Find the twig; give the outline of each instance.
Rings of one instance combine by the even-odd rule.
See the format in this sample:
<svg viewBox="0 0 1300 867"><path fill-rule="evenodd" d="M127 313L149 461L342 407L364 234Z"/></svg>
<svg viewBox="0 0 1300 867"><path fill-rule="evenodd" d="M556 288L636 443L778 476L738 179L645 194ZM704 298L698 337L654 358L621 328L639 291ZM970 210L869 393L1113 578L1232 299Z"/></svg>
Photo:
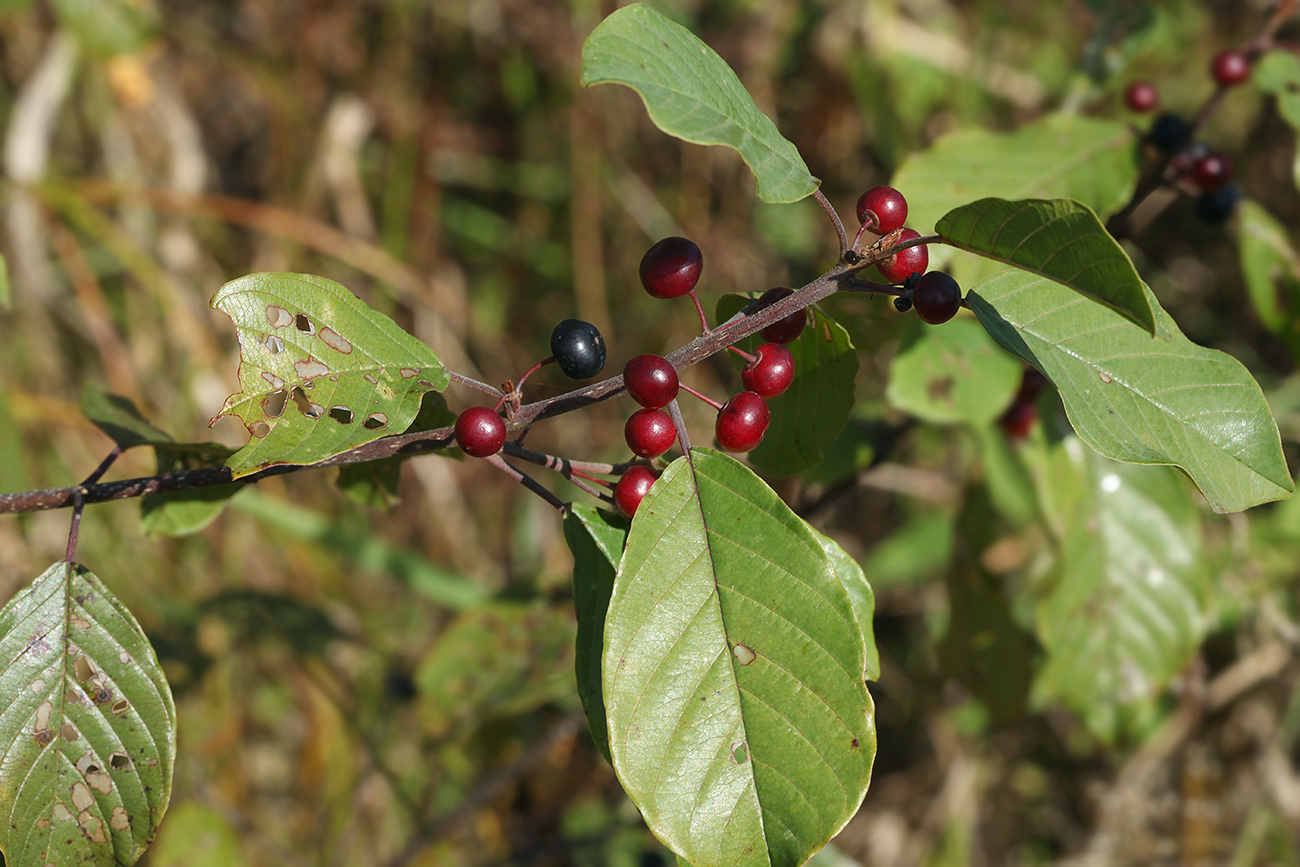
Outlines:
<svg viewBox="0 0 1300 867"><path fill-rule="evenodd" d="M818 203L829 216L836 231L840 247L840 259L842 260L845 254L849 249L849 243L846 232L837 213L821 191L817 189L813 194Z"/></svg>

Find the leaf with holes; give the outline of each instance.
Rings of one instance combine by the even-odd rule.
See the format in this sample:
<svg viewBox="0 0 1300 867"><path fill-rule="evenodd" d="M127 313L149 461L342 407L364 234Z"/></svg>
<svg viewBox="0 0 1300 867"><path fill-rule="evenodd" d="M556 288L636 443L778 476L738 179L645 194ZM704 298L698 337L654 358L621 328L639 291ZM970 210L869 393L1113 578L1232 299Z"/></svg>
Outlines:
<svg viewBox="0 0 1300 867"><path fill-rule="evenodd" d="M936 232L949 245L1050 278L1108 306L1154 334L1155 317L1133 262L1087 206L1069 199L1031 199L1016 201L986 198L952 210L936 223Z"/></svg>
<svg viewBox="0 0 1300 867"><path fill-rule="evenodd" d="M242 391L229 397L215 420L231 414L242 419L253 439L226 464L236 478L277 464L313 464L384 436L403 432L417 415L424 392L444 390L449 379L435 353L334 281L312 275L280 273L248 275L222 286L211 304L229 315L237 326L241 352L239 375Z"/></svg>
<svg viewBox="0 0 1300 867"><path fill-rule="evenodd" d="M0 610L0 657L8 661L0 676L0 692L7 701L0 722L5 760L0 785L0 847L8 864L133 865L153 838L171 794L177 718L170 691L156 657L139 624L97 577L80 565L58 561Z"/></svg>
<svg viewBox="0 0 1300 867"><path fill-rule="evenodd" d="M639 506L615 582L606 619L603 688L611 752L617 776L655 834L692 865L798 865L823 846L856 813L868 785L875 748L874 708L865 686L866 640L851 601L818 537L756 475L734 459L704 448L672 463Z"/></svg>
<svg viewBox="0 0 1300 867"><path fill-rule="evenodd" d="M1144 285L1156 318L1156 338L1110 308L1094 304L1061 284L1023 272L1005 270L970 289L966 302L999 345L1041 370L1057 388L1073 426L1083 440L1106 457L1134 463L1173 464L1185 469L1217 512L1237 511L1288 496L1293 488L1276 424L1261 390L1244 366L1227 354L1198 346L1186 338Z"/></svg>
<svg viewBox="0 0 1300 867"><path fill-rule="evenodd" d="M782 136L773 122L759 110L731 68L714 51L685 28L645 5L635 4L612 13L593 30L583 46L583 86L619 82L641 95L651 120L666 133L695 144L728 146L738 151L756 178L758 197L769 203L794 202L812 194L819 186L793 144Z"/></svg>

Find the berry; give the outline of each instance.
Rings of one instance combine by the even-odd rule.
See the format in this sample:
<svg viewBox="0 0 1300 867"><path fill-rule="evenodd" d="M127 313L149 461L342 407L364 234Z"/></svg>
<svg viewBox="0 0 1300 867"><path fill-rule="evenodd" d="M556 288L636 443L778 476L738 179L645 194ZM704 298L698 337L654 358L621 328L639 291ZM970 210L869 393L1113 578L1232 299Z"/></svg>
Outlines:
<svg viewBox="0 0 1300 867"><path fill-rule="evenodd" d="M1156 88L1150 81L1137 81L1129 85L1124 94L1125 103L1130 110L1141 113L1149 112L1155 109L1159 101L1159 96Z"/></svg>
<svg viewBox="0 0 1300 867"><path fill-rule="evenodd" d="M590 323L575 319L564 319L555 326L550 337L551 352L564 374L574 380L589 379L599 374L605 365L606 353L605 343L598 329Z"/></svg>
<svg viewBox="0 0 1300 867"><path fill-rule="evenodd" d="M726 452L746 452L756 447L761 441L770 423L770 410L762 397L751 391L742 391L733 396L719 411L715 426L715 433L718 443Z"/></svg>
<svg viewBox="0 0 1300 867"><path fill-rule="evenodd" d="M1192 127L1183 117L1174 113L1162 113L1155 118L1148 136L1150 143L1163 153L1173 154L1183 148L1188 142L1192 133Z"/></svg>
<svg viewBox="0 0 1300 867"><path fill-rule="evenodd" d="M1219 151L1210 151L1193 162L1188 171L1191 180L1204 192L1214 192L1222 188L1232 179L1234 172L1232 162L1227 155Z"/></svg>
<svg viewBox="0 0 1300 867"><path fill-rule="evenodd" d="M1230 218L1242 196L1240 187L1234 182L1229 182L1219 190L1203 193L1196 199L1196 214L1205 222L1212 224L1219 224L1225 222Z"/></svg>
<svg viewBox="0 0 1300 867"><path fill-rule="evenodd" d="M1209 148L1202 142L1195 141L1188 144L1177 152L1171 159L1169 165L1178 175L1186 175L1194 164L1209 153Z"/></svg>
<svg viewBox="0 0 1300 867"><path fill-rule="evenodd" d="M1246 55L1238 51L1226 50L1215 55L1211 62L1210 67L1211 74L1220 87L1230 87L1246 81L1250 76L1250 63Z"/></svg>
<svg viewBox="0 0 1300 867"><path fill-rule="evenodd" d="M749 391L753 392L766 399L774 398L786 391L793 379L795 372L795 367L792 355L784 345L777 343L764 343L756 350L757 360L744 365L741 376L743 385Z"/></svg>
<svg viewBox="0 0 1300 867"><path fill-rule="evenodd" d="M928 264L928 250L926 245L917 245L900 251L884 261L877 264L877 270L888 283L901 284L913 273L924 273ZM919 233L912 229L908 228L903 231L898 241L906 242L920 237Z"/></svg>
<svg viewBox="0 0 1300 867"><path fill-rule="evenodd" d="M676 440L677 432L670 416L661 409L644 408L632 414L625 425L625 439L630 449L637 455L644 458L658 457L668 451Z"/></svg>
<svg viewBox="0 0 1300 867"><path fill-rule="evenodd" d="M901 193L892 187L884 186L877 186L863 193L857 201L856 211L860 223L876 234L886 235L901 227L906 220L908 209L907 202Z"/></svg>
<svg viewBox="0 0 1300 867"><path fill-rule="evenodd" d="M627 469L620 478L614 489L614 501L619 512L629 519L633 518L636 511L652 485L658 478L658 474L647 467L640 465L636 465Z"/></svg>
<svg viewBox="0 0 1300 867"><path fill-rule="evenodd" d="M760 333L766 342L786 344L798 338L806 324L806 311L801 309L764 327ZM756 313L793 294L793 290L785 287L776 287L766 291L759 299L753 312Z"/></svg>
<svg viewBox="0 0 1300 867"><path fill-rule="evenodd" d="M640 263L639 272L642 285L651 296L660 299L676 298L687 294L694 288L700 278L703 262L702 252L694 242L682 237L670 236L655 243L644 255Z"/></svg>
<svg viewBox="0 0 1300 867"><path fill-rule="evenodd" d="M999 419L998 424L1009 437L1014 440L1021 440L1028 436L1037 418L1037 408L1034 403L1017 401L1012 403Z"/></svg>
<svg viewBox="0 0 1300 867"><path fill-rule="evenodd" d="M962 298L960 287L950 275L941 271L930 271L921 276L913 288L911 299L918 316L924 322L935 325L944 323L952 319L960 309Z"/></svg>
<svg viewBox="0 0 1300 867"><path fill-rule="evenodd" d="M662 408L676 398L679 388L679 379L675 368L663 357L650 354L642 354L634 357L627 362L623 370L624 383L630 396L641 406L653 409Z"/></svg>
<svg viewBox="0 0 1300 867"><path fill-rule="evenodd" d="M465 453L475 457L484 458L496 454L501 450L506 438L506 429L504 421L493 409L483 406L473 406L460 413L454 427L455 437L458 444Z"/></svg>

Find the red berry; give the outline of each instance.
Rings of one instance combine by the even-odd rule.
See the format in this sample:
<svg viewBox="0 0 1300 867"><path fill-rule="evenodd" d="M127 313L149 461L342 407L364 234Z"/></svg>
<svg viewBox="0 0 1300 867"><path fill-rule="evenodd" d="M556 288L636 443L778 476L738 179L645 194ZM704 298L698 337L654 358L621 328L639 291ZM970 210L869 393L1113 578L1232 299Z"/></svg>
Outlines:
<svg viewBox="0 0 1300 867"><path fill-rule="evenodd" d="M759 445L770 423L770 410L762 397L751 391L742 391L733 396L720 410L716 419L715 432L718 443L726 452L746 452Z"/></svg>
<svg viewBox="0 0 1300 867"><path fill-rule="evenodd" d="M662 408L676 398L679 388L679 379L675 368L663 357L651 354L644 354L633 357L626 363L623 372L625 386L629 394L636 402L644 407L655 409Z"/></svg>
<svg viewBox="0 0 1300 867"><path fill-rule="evenodd" d="M776 343L764 343L756 350L757 360L744 366L741 376L744 388L766 399L775 397L783 393L790 386L795 374L795 367L792 355L784 345Z"/></svg>
<svg viewBox="0 0 1300 867"><path fill-rule="evenodd" d="M900 251L884 261L877 264L878 271L889 284L900 284L913 273L924 273L928 264L928 250L926 245L917 245ZM906 242L920 237L919 233L912 229L908 228L903 231L898 241Z"/></svg>
<svg viewBox="0 0 1300 867"><path fill-rule="evenodd" d="M806 322L806 311L801 309L764 327L760 333L766 342L786 344L796 340L804 329ZM785 287L776 287L766 291L759 299L752 315L793 294L793 290Z"/></svg>
<svg viewBox="0 0 1300 867"><path fill-rule="evenodd" d="M636 465L627 469L621 476L614 489L614 502L620 513L631 520L652 485L658 478L658 474L647 467L640 465Z"/></svg>
<svg viewBox="0 0 1300 867"><path fill-rule="evenodd" d="M676 298L687 294L694 288L700 278L703 262L702 252L694 242L682 237L670 236L654 244L644 255L639 266L640 279L646 291L653 297L660 299Z"/></svg>
<svg viewBox="0 0 1300 867"><path fill-rule="evenodd" d="M886 235L901 227L906 220L908 212L907 202L900 192L890 186L877 186L863 193L858 200L856 209L859 222L877 235Z"/></svg>
<svg viewBox="0 0 1300 867"><path fill-rule="evenodd" d="M1193 181L1203 192L1214 192L1224 187L1233 177L1234 172L1232 162L1226 154L1218 151L1210 151L1194 161L1187 172Z"/></svg>
<svg viewBox="0 0 1300 867"><path fill-rule="evenodd" d="M1232 50L1224 50L1215 55L1210 64L1210 70L1213 77L1220 87L1229 87L1242 83L1249 78L1251 70L1249 61L1245 54Z"/></svg>
<svg viewBox="0 0 1300 867"><path fill-rule="evenodd" d="M503 420L494 410L484 406L476 406L465 409L457 418L454 429L457 443L466 454L481 458L488 457L500 451L506 439L506 428Z"/></svg>
<svg viewBox="0 0 1300 867"><path fill-rule="evenodd" d="M1156 88L1150 81L1137 81L1129 85L1125 92L1124 98L1127 106L1132 111L1142 113L1154 110L1159 102L1159 96Z"/></svg>
<svg viewBox="0 0 1300 867"><path fill-rule="evenodd" d="M962 298L960 287L950 275L941 271L931 271L924 274L915 284L912 295L912 303L920 319L929 324L942 324L952 319L960 309Z"/></svg>
<svg viewBox="0 0 1300 867"><path fill-rule="evenodd" d="M625 424L625 439L630 449L639 456L645 458L659 457L670 449L677 437L677 432L670 416L661 409L646 408L633 413Z"/></svg>
<svg viewBox="0 0 1300 867"><path fill-rule="evenodd" d="M1034 402L1022 402L1017 398L1008 408L998 420L998 424L1012 440L1019 440L1027 437L1037 419L1037 408Z"/></svg>

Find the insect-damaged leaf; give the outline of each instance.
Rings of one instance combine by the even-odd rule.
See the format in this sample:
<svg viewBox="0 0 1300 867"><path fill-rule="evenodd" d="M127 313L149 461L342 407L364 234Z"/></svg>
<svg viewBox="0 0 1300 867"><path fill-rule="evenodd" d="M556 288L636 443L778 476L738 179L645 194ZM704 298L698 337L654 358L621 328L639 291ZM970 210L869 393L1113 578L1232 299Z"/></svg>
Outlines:
<svg viewBox="0 0 1300 867"><path fill-rule="evenodd" d="M253 436L251 442L227 462L235 478L275 465L315 463L381 437L404 431L418 413L423 393L445 389L449 378L433 351L334 281L302 273L251 274L224 285L214 297L211 304L229 315L236 324L241 350L239 377L242 391L229 397L218 416L238 415Z"/></svg>

